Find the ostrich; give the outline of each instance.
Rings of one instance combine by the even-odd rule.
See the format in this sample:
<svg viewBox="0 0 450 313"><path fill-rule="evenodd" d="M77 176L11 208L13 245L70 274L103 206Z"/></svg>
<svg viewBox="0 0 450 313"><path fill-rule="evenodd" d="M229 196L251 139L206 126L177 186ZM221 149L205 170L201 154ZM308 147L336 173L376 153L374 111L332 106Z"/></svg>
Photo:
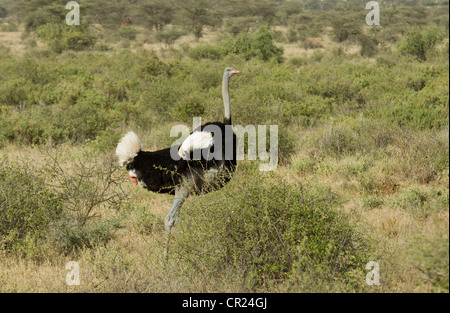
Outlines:
<svg viewBox="0 0 450 313"><path fill-rule="evenodd" d="M221 187L231 179L231 174L235 171L237 139L232 130L229 90L229 81L232 76L241 72L231 67L227 67L224 72L222 83L222 93L225 112L224 117L224 122L207 123L194 130L180 145L155 151L142 151L142 143L136 134L130 130L119 142L115 151L121 166L125 166L134 185L140 184L145 188L153 192L173 194L175 198L172 207L166 217L165 221L166 235L166 257L168 252L171 230L177 219L182 205L190 194L197 194L206 193ZM171 151L176 151L176 158L172 157Z"/></svg>

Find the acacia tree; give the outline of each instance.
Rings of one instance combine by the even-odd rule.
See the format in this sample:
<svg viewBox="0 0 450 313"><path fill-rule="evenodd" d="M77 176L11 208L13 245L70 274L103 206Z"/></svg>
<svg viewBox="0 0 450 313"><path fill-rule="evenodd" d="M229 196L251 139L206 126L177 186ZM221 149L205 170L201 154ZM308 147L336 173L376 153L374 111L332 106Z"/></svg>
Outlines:
<svg viewBox="0 0 450 313"><path fill-rule="evenodd" d="M217 14L217 10L215 10L216 4L216 0L177 0L177 5L179 9L177 20L175 22L180 25L181 25L189 31L193 33L197 41L203 36L203 31L206 26L215 26L221 21Z"/></svg>
<svg viewBox="0 0 450 313"><path fill-rule="evenodd" d="M164 27L172 22L175 10L173 1L169 0L146 0L140 7L141 12L144 16L144 23L157 31L161 31Z"/></svg>

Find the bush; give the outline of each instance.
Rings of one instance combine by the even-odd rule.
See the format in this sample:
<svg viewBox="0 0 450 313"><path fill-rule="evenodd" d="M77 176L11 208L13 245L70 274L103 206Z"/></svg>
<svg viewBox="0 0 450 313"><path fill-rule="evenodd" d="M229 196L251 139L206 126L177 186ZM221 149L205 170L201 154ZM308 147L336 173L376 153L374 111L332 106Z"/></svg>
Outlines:
<svg viewBox="0 0 450 313"><path fill-rule="evenodd" d="M66 254L76 252L84 248L90 248L105 244L114 237L116 230L120 228L120 220L113 214L125 205L126 196L118 186L122 179L121 174L122 170L115 164L114 160L104 156L98 159L86 155L80 160L65 162L63 157L58 150L48 150L45 155L45 166L42 172L50 178L47 179L58 196L63 210L59 218L52 221L52 231L46 236L58 250L58 252ZM108 211L108 217L101 216Z"/></svg>
<svg viewBox="0 0 450 313"><path fill-rule="evenodd" d="M268 27L264 26L257 30L254 34L250 36L243 34L229 39L222 44L222 48L224 52L224 55L235 54L243 55L246 60L253 58L258 58L264 61L272 59L280 63L282 60L283 49L276 47L273 43L273 38Z"/></svg>
<svg viewBox="0 0 450 313"><path fill-rule="evenodd" d="M62 210L62 203L57 193L46 186L44 178L36 172L34 166L26 163L22 164L11 162L4 158L0 162L0 248L11 252L15 252L33 257L39 257L45 252L39 248L42 241L45 237L49 228L50 223L60 217Z"/></svg>
<svg viewBox="0 0 450 313"><path fill-rule="evenodd" d="M224 27L225 31L233 35L234 36L238 35L240 33L247 33L254 27L258 24L258 18L254 16L238 16L240 17L235 17L227 19L224 24Z"/></svg>
<svg viewBox="0 0 450 313"><path fill-rule="evenodd" d="M0 7L0 18L3 18L8 16L8 12L6 8L2 7Z"/></svg>
<svg viewBox="0 0 450 313"><path fill-rule="evenodd" d="M200 46L193 48L189 51L189 56L197 60L203 58L214 59L218 59L228 55L236 54L242 56L247 60L255 58L265 61L274 60L280 64L282 60L283 49L276 47L273 43L273 38L268 27L262 27L252 35L244 34L240 34L235 37L231 37L227 39L222 43L217 46Z"/></svg>
<svg viewBox="0 0 450 313"><path fill-rule="evenodd" d="M438 189L422 190L416 187L412 187L405 190L398 196L393 200L393 204L408 212L415 217L420 219L428 217L433 211L444 211L448 209L449 201L449 191L445 189Z"/></svg>
<svg viewBox="0 0 450 313"><path fill-rule="evenodd" d="M241 167L239 176L235 178L222 190L204 196L184 206L181 214L180 233L174 244L174 252L191 266L187 268L191 276L202 275L210 278L220 273L226 273L222 279L239 279L242 283L244 290L252 290L272 283L281 284L289 278L298 283L290 286L291 290L316 291L321 288L317 285L316 277L320 275L322 283L350 284L345 288L351 289L355 272L362 270L365 254L364 241L350 223L347 216L336 212L333 208L337 205L336 198L327 188L312 188L308 190L300 186L291 186L284 183L280 177L255 174L253 169Z"/></svg>
<svg viewBox="0 0 450 313"><path fill-rule="evenodd" d="M360 54L364 57L373 57L377 54L378 50L377 46L379 41L375 38L365 35L360 35L357 40L361 46Z"/></svg>
<svg viewBox="0 0 450 313"><path fill-rule="evenodd" d="M82 161L69 165L62 162L61 157L56 151L50 151L44 159L42 168L28 162L11 162L4 158L0 162L0 249L9 252L13 252L36 259L41 259L47 253L53 252L66 254L73 253L85 248L91 248L106 243L114 237L115 232L120 226L120 220L110 212L118 210L124 206L126 197L117 185L122 179L118 171L122 172L110 159L104 158L102 162L95 160L88 161L87 157ZM99 217L104 213L109 211L109 217ZM45 251L50 247L54 247L53 251Z"/></svg>
<svg viewBox="0 0 450 313"><path fill-rule="evenodd" d="M204 59L218 60L222 57L222 53L219 48L215 46L204 45L200 45L190 49L188 52L188 56L193 59L197 60Z"/></svg>
<svg viewBox="0 0 450 313"><path fill-rule="evenodd" d="M39 38L47 42L52 50L58 53L60 53L64 50L72 49L77 51L92 47L95 43L94 37L90 35L85 26L81 26L73 27L62 24L46 24L38 27L36 31Z"/></svg>
<svg viewBox="0 0 450 313"><path fill-rule="evenodd" d="M351 40L355 39L362 33L361 24L359 21L358 17L353 16L345 13L334 17L331 23L333 28L332 33L333 31L334 39L338 42L342 42L347 40Z"/></svg>
<svg viewBox="0 0 450 313"><path fill-rule="evenodd" d="M416 256L414 263L415 268L417 268L424 277L424 279L432 284L432 292L445 293L449 293L449 238L417 238L417 247L414 252Z"/></svg>
<svg viewBox="0 0 450 313"><path fill-rule="evenodd" d="M173 48L175 41L185 34L185 32L180 29L174 28L164 28L164 29L157 32L155 36L156 40L159 42L164 43L166 48L173 49Z"/></svg>
<svg viewBox="0 0 450 313"><path fill-rule="evenodd" d="M421 61L427 61L427 53L437 45L443 38L442 34L439 28L428 28L422 31L411 31L399 42L398 46L399 50L402 54L411 55Z"/></svg>
<svg viewBox="0 0 450 313"><path fill-rule="evenodd" d="M36 10L31 11L25 16L24 20L25 26L25 30L28 32L37 30L39 26L47 24L61 24L65 19L66 10L63 4L59 3L60 4L42 5L38 5Z"/></svg>
<svg viewBox="0 0 450 313"><path fill-rule="evenodd" d="M119 27L116 33L119 38L122 38L130 40L135 40L137 35L139 32L137 29L131 26L129 26Z"/></svg>

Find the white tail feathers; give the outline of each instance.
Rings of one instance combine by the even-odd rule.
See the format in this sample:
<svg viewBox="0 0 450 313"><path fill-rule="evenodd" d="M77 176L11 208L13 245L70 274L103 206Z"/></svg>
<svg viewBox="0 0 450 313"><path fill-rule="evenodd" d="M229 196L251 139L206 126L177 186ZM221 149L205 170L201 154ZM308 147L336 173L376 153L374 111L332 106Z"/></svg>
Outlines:
<svg viewBox="0 0 450 313"><path fill-rule="evenodd" d="M136 134L132 131L130 131L120 140L117 146L116 150L116 154L119 160L119 165L123 166L130 162L133 158L137 156L138 152L142 149L142 143Z"/></svg>

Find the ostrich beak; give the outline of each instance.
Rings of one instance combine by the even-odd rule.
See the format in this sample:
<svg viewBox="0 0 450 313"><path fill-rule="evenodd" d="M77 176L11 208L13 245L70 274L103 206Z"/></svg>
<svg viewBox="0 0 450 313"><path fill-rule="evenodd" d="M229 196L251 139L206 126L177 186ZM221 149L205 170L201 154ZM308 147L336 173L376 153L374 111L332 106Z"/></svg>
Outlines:
<svg viewBox="0 0 450 313"><path fill-rule="evenodd" d="M134 170L130 170L129 172L129 176L135 186L139 185L138 184L138 179L136 174Z"/></svg>
<svg viewBox="0 0 450 313"><path fill-rule="evenodd" d="M238 70L234 70L232 71L228 72L231 74L237 74L242 73Z"/></svg>
<svg viewBox="0 0 450 313"><path fill-rule="evenodd" d="M138 184L138 182L137 177L133 176L130 176L130 178L135 186L139 185Z"/></svg>

